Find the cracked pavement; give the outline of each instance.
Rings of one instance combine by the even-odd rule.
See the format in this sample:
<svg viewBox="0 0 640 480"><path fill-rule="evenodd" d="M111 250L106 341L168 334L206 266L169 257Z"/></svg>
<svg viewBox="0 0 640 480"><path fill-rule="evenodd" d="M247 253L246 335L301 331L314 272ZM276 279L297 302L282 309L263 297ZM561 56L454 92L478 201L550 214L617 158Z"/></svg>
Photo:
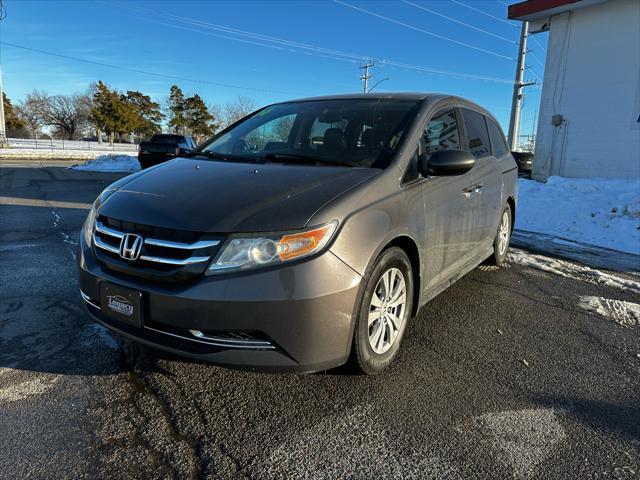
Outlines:
<svg viewBox="0 0 640 480"><path fill-rule="evenodd" d="M0 169L0 381L0 478L355 478L636 478L640 473L640 328L637 323L622 324L579 305L587 298L605 298L619 305L640 303L639 293L592 283L515 264L501 270L481 265L425 306L411 322L398 359L386 373L376 377L352 376L342 369L313 375L254 374L184 361L132 343L92 322L83 311L76 281L75 252L78 234L90 204L100 191L119 176L52 168L4 167Z"/></svg>

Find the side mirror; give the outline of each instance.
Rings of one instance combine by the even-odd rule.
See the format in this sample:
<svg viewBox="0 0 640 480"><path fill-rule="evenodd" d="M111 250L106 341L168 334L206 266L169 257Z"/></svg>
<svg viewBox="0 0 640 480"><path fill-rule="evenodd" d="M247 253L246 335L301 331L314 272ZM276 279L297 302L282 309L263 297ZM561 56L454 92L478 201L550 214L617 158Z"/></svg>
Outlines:
<svg viewBox="0 0 640 480"><path fill-rule="evenodd" d="M420 158L419 165L420 173L425 176L431 175L438 176L447 176L464 174L470 170L475 164L475 158L468 152L460 150L441 150L434 153L429 157L423 154Z"/></svg>

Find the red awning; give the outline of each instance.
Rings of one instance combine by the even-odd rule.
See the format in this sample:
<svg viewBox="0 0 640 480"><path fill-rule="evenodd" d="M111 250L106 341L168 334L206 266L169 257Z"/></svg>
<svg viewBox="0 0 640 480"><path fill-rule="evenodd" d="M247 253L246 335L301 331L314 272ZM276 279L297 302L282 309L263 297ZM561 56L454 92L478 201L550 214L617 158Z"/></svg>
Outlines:
<svg viewBox="0 0 640 480"><path fill-rule="evenodd" d="M527 0L525 1L508 6L508 18L518 20L524 17L534 16L543 16L545 11L552 10L580 2L582 0Z"/></svg>

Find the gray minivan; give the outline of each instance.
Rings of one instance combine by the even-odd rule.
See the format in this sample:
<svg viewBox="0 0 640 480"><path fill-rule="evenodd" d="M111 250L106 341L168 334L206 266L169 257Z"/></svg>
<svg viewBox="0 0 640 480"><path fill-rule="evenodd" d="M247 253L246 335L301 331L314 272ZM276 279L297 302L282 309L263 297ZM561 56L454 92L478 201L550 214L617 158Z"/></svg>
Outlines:
<svg viewBox="0 0 640 480"><path fill-rule="evenodd" d="M396 356L407 325L421 306L486 259L500 266L505 262L517 204L517 168L498 123L486 110L462 98L447 95L402 93L349 95L305 99L266 106L225 129L192 153L119 180L103 191L89 213L80 238L79 279L81 294L89 313L101 324L141 343L198 360L253 370L314 372L349 362L362 373L381 372Z"/></svg>

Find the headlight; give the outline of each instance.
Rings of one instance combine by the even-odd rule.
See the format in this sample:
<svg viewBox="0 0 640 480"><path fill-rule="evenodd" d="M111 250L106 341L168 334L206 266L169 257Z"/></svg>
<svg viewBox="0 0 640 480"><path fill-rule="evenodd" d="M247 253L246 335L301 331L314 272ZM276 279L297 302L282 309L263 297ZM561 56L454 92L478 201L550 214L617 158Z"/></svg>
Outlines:
<svg viewBox="0 0 640 480"><path fill-rule="evenodd" d="M90 246L92 245L92 236L95 225L96 217L96 208L94 203L91 208L91 209L83 226L83 231L84 239L87 245Z"/></svg>
<svg viewBox="0 0 640 480"><path fill-rule="evenodd" d="M244 270L283 263L306 257L317 253L327 245L336 229L338 223L334 221L325 225L299 232L282 234L250 235L232 235L224 244L207 270L208 275L229 271Z"/></svg>

